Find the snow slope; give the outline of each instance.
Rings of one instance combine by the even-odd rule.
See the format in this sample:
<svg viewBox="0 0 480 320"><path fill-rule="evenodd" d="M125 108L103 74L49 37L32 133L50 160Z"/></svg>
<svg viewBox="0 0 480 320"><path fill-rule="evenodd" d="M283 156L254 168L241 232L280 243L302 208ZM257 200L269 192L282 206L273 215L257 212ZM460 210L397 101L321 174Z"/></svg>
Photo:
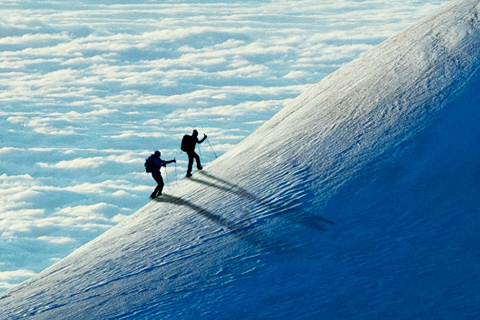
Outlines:
<svg viewBox="0 0 480 320"><path fill-rule="evenodd" d="M303 94L240 144L200 172L170 188L167 194L148 204L131 217L34 278L0 296L0 314L7 319L224 319L471 319L480 317L480 213L480 148L477 141L479 135L480 78L476 75L480 64L479 0L454 1L434 15L392 38L343 67Z"/></svg>

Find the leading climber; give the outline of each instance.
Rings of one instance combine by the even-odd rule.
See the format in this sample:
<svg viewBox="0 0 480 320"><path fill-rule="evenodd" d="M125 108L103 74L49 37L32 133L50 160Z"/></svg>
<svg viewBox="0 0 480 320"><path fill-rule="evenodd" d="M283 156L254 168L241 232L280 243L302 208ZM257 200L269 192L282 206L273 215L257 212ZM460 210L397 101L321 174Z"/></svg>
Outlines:
<svg viewBox="0 0 480 320"><path fill-rule="evenodd" d="M200 144L208 137L204 133L204 137L200 140L198 138L198 131L194 129L192 135L185 135L182 140L181 145L181 150L187 153L188 157L188 165L186 177L192 177L192 172L193 160L195 159L197 166L198 171L202 169L200 158L195 151L196 143Z"/></svg>

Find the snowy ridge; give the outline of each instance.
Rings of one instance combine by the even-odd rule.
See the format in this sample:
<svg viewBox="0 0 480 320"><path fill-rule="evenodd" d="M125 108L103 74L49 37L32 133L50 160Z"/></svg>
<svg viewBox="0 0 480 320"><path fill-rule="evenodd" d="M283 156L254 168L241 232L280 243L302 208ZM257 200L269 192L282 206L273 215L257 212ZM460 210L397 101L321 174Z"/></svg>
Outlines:
<svg viewBox="0 0 480 320"><path fill-rule="evenodd" d="M372 319L451 318L470 319L479 316L478 269L480 265L479 205L480 179L480 149L477 144L480 95L478 72L480 61L479 0L454 1L434 15L392 38L343 67L303 94L235 148L192 177L170 188L165 195L145 206L134 215L34 278L0 296L0 311L10 319L149 319L257 319L274 318L297 319Z"/></svg>

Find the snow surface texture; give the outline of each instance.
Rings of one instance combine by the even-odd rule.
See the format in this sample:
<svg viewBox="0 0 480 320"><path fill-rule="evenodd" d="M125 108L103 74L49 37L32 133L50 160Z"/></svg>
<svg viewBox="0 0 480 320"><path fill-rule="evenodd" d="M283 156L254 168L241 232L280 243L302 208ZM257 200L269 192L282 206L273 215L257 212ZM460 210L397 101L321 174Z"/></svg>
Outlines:
<svg viewBox="0 0 480 320"><path fill-rule="evenodd" d="M480 150L477 141L480 131L478 124L480 44L479 0L453 1L431 17L383 43L337 71L300 96L241 143L192 177L170 188L169 192L36 277L0 296L0 312L10 320L28 316L33 319L227 319L413 319L471 319L480 317L480 233Z"/></svg>

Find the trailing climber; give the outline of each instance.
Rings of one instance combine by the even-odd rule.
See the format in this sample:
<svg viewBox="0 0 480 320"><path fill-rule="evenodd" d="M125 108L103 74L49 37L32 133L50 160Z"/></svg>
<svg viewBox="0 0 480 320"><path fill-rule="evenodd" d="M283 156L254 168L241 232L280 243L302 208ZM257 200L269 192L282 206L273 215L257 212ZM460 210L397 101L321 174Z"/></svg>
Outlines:
<svg viewBox="0 0 480 320"><path fill-rule="evenodd" d="M164 184L163 179L160 172L160 168L170 163L176 163L176 160L165 161L160 158L161 154L157 149L146 161L145 166L147 172L151 172L153 179L158 183L153 193L149 196L153 199L161 195L163 190Z"/></svg>

